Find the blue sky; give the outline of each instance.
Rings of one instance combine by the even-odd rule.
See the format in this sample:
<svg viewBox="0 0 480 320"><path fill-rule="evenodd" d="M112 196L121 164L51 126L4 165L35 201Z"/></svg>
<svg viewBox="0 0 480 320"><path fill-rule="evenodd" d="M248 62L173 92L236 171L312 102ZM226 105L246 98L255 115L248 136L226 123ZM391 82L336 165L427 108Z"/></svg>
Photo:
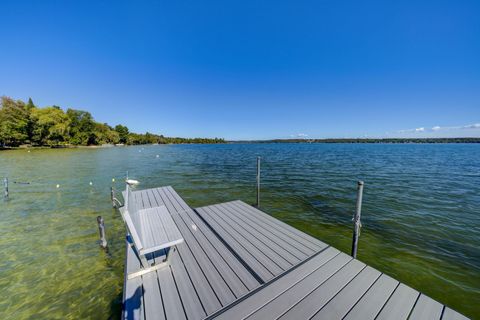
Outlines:
<svg viewBox="0 0 480 320"><path fill-rule="evenodd" d="M224 137L228 139L259 139L300 137L323 138L331 137L456 136L480 136L480 91L480 1L470 1L180 1L0 1L2 16L0 20L0 94L26 100L29 96L40 106L56 104L90 111L98 121L126 125L133 131L142 132L148 131L173 136Z"/></svg>

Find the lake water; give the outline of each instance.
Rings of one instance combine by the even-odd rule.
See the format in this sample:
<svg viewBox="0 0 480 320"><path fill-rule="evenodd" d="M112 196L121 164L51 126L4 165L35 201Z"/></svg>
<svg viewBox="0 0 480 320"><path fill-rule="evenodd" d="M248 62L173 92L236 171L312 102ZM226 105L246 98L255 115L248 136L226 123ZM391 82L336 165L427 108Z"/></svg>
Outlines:
<svg viewBox="0 0 480 320"><path fill-rule="evenodd" d="M364 201L358 258L365 262L471 317L480 319L480 145L425 144L384 145L380 144L233 144L229 145L193 145L139 146L98 149L22 150L0 152L0 177L10 177L10 199L4 203L0 198L0 319L25 319L30 318L69 319L90 318L99 319L118 318L120 314L125 243L124 238L125 231L119 213L111 208L109 189L114 177L116 187L120 189L127 169L131 177L141 181L141 189L171 184L191 206L200 206L237 199L250 203L255 201L256 155L262 156L262 191L261 206L264 211L346 252L350 252L352 229L351 217L355 207L356 183L359 178L365 181ZM108 254L98 247L97 214L105 217L109 249Z"/></svg>

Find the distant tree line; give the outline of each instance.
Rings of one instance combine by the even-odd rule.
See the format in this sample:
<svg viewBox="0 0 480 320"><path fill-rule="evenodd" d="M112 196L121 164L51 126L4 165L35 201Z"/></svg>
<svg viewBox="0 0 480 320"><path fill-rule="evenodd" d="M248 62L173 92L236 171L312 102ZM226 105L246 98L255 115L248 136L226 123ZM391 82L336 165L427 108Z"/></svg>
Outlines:
<svg viewBox="0 0 480 320"><path fill-rule="evenodd" d="M231 141L237 143L480 143L480 138L472 137L463 138L459 137L460 138L349 138L327 139L278 139L270 140L248 141Z"/></svg>
<svg viewBox="0 0 480 320"><path fill-rule="evenodd" d="M120 125L112 127L106 123L97 123L89 112L69 108L66 112L56 105L39 109L30 98L27 103L20 100L16 100L3 96L0 101L0 147L15 147L26 144L37 146L63 146L74 145L83 146L109 144L144 144L214 143L225 143L223 139L164 137L166 136L149 133L139 134L130 132L126 126Z"/></svg>

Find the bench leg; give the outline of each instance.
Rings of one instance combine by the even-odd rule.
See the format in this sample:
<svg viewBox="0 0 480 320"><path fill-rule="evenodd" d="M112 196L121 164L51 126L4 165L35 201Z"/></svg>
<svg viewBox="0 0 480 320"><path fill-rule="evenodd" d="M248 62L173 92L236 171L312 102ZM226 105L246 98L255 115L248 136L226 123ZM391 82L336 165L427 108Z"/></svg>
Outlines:
<svg viewBox="0 0 480 320"><path fill-rule="evenodd" d="M172 252L173 251L175 250L175 247L171 247L167 249L169 250L167 251L165 259L164 258L163 262L168 262Z"/></svg>
<svg viewBox="0 0 480 320"><path fill-rule="evenodd" d="M140 256L140 260L143 268L147 268L151 266L150 265L149 266L148 261L145 256Z"/></svg>
<svg viewBox="0 0 480 320"><path fill-rule="evenodd" d="M165 258L161 263L153 265L149 265L147 260L144 255L140 257L141 263L143 267L141 270L132 273L127 275L127 279L129 280L148 273L159 269L169 265L170 263L169 258L170 260L171 254L175 249L175 247L170 247L167 252Z"/></svg>

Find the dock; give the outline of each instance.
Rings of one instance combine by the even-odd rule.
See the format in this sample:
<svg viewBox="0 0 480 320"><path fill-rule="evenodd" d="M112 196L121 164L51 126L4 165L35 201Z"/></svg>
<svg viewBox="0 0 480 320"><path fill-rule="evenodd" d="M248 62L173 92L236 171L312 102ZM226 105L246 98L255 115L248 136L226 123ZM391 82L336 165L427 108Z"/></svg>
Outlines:
<svg viewBox="0 0 480 320"><path fill-rule="evenodd" d="M182 236L184 241L171 248L168 265L129 279L128 274L137 274L142 268L142 262L134 248L131 235L127 233L124 289L122 318L127 320L138 319L224 319L228 320L245 319L435 319L439 320L468 319L462 315L412 288L313 237L306 234L239 200L192 209L171 186L133 191L131 196L138 210L154 208L165 206ZM162 263L168 253L164 250L146 256L149 264ZM153 232L166 232L151 225Z"/></svg>

